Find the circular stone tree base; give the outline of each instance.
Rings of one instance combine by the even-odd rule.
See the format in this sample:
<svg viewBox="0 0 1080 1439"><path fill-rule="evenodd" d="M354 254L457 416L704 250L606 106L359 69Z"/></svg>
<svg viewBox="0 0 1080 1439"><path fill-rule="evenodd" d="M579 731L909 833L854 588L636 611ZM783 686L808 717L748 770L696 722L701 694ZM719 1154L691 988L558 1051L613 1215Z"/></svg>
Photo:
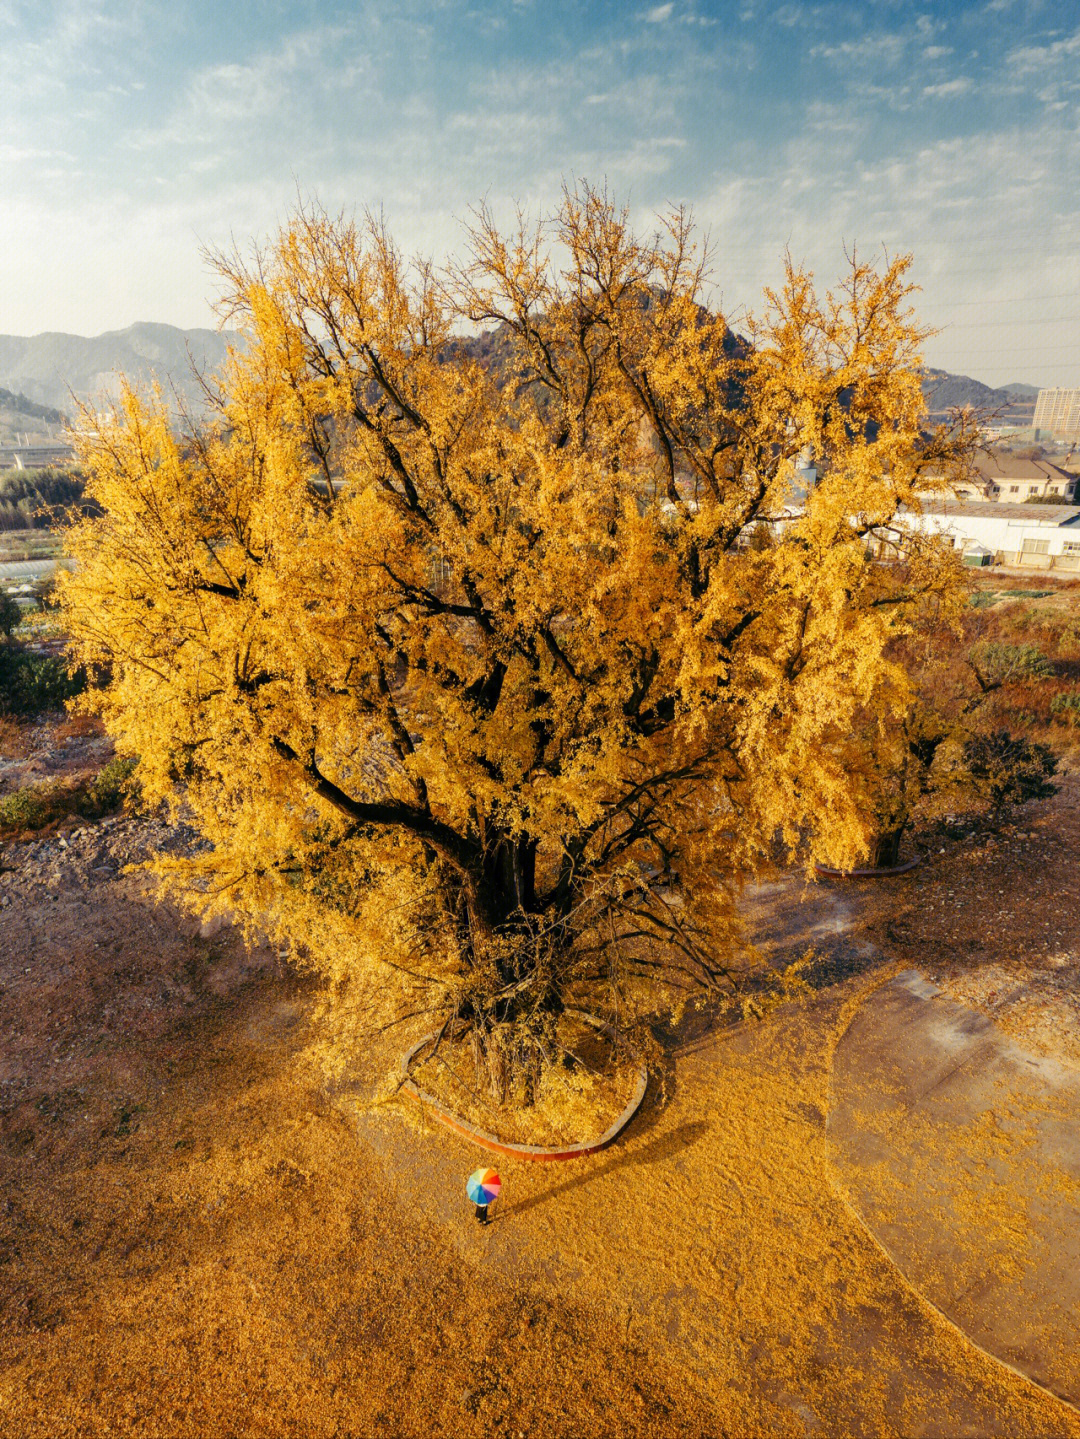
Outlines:
<svg viewBox="0 0 1080 1439"><path fill-rule="evenodd" d="M419 1051L436 1038L435 1032L425 1036L402 1057L404 1079L402 1087L430 1111L439 1122L483 1148L498 1154L532 1162L559 1162L591 1155L605 1148L617 1138L639 1109L646 1091L648 1080L647 1066L642 1065L630 1101L609 1127L596 1139L551 1148L515 1143L483 1131L446 1109L437 1099L420 1089L410 1076L411 1065Z"/></svg>
<svg viewBox="0 0 1080 1439"><path fill-rule="evenodd" d="M901 865L885 867L862 868L842 870L818 863L814 867L819 876L831 878L886 878L901 875L910 871L921 863L922 856L916 856Z"/></svg>

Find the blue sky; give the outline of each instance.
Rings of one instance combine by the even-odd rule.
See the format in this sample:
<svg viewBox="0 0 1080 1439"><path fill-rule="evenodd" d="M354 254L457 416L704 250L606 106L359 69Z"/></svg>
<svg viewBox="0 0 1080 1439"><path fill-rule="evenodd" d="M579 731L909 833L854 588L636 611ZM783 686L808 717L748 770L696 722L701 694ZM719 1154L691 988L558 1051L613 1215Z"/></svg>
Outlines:
<svg viewBox="0 0 1080 1439"><path fill-rule="evenodd" d="M826 284L840 273L844 245L914 251L922 317L943 330L927 347L928 361L993 383L1080 384L1080 0L942 0L920 7L903 0L809 3L754 0L576 4L542 0L257 0L207 4L184 0L0 0L0 190L4 212L0 259L0 332L30 334L49 329L91 334L146 318L187 326L215 323L201 247L268 235L285 217L298 192L333 209L381 205L402 247L441 257L461 246L461 220L482 195L507 217L513 200L545 208L576 175L607 183L642 223L667 202L689 202L716 244L716 297L735 316L777 278L785 245Z"/></svg>

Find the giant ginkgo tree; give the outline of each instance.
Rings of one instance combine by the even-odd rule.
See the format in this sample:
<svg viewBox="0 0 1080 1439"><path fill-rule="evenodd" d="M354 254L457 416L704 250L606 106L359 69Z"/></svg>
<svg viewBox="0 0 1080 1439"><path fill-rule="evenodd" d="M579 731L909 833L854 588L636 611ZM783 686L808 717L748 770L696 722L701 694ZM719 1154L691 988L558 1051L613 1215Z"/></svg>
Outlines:
<svg viewBox="0 0 1080 1439"><path fill-rule="evenodd" d="M245 336L210 395L211 415L179 435L160 396L126 393L115 418L89 417L81 453L100 514L76 527L62 598L77 657L104 680L91 697L123 750L138 757L143 795L183 813L209 843L171 869L172 881L201 907L224 906L275 932L379 1024L413 1013L472 1041L479 1068L498 1094L521 1093L558 1051L568 1009L631 1027L635 1016L730 982L738 941L732 895L739 880L785 851L853 863L871 838L845 745L855 718L904 703L907 681L886 650L914 607L955 588L956 568L931 542L913 538L900 569L871 561L866 536L916 499L924 468L940 473L952 441L921 432L920 329L911 312L906 258L851 262L837 292L822 296L796 266L739 338L704 301L705 262L686 214L672 213L644 238L604 193L586 186L567 193L554 216L502 232L484 208L473 216L467 262L442 270L405 260L377 219L355 222L303 206L262 250L216 256L225 313ZM820 478L805 496L795 484L797 457L809 447Z"/></svg>

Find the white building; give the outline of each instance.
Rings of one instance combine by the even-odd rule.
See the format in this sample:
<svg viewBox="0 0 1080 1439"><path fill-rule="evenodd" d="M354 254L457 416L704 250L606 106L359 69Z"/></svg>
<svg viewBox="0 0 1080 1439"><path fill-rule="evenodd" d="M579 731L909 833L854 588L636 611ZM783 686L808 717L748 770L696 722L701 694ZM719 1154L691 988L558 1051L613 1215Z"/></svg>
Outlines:
<svg viewBox="0 0 1080 1439"><path fill-rule="evenodd" d="M1037 438L1051 438L1067 440L1080 440L1080 388L1059 388L1040 389L1036 402L1032 424Z"/></svg>
<svg viewBox="0 0 1080 1439"><path fill-rule="evenodd" d="M1012 504L1022 504L1036 497L1065 501L1077 497L1080 481L1075 465L1068 469L1045 459L1031 459L991 450L979 449L960 478L948 477L950 489L958 501L995 501ZM927 478L942 479L942 473L929 472Z"/></svg>
<svg viewBox="0 0 1080 1439"><path fill-rule="evenodd" d="M910 531L938 534L964 553L987 552L995 564L1047 570L1080 571L1080 509L1073 505L1002 504L990 502L975 503L927 502L919 515L908 511L899 517L900 523ZM895 547L883 536L879 543L883 554Z"/></svg>
<svg viewBox="0 0 1080 1439"><path fill-rule="evenodd" d="M75 452L71 445L64 443L44 443L42 444L15 446L0 446L0 469L16 469L37 468L69 464L75 460Z"/></svg>

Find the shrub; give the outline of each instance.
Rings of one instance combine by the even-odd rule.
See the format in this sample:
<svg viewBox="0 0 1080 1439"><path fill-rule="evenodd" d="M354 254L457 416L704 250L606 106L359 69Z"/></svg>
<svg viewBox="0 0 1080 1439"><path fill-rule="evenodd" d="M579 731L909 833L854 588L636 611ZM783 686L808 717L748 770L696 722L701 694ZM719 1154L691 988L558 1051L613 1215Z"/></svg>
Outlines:
<svg viewBox="0 0 1080 1439"><path fill-rule="evenodd" d="M90 807L102 814L118 808L126 801L135 798L138 784L132 778L138 761L128 758L114 758L96 775L89 788ZM86 806L80 806L80 813L88 814L90 809Z"/></svg>
<svg viewBox="0 0 1080 1439"><path fill-rule="evenodd" d="M964 747L964 759L967 772L977 792L996 810L1034 798L1045 798L1055 793L1055 787L1048 781L1057 769L1057 760L1048 746L1022 738L1015 738L1003 729L986 734L973 734Z"/></svg>
<svg viewBox="0 0 1080 1439"><path fill-rule="evenodd" d="M10 639L12 633L22 620L22 609L14 598L5 591L0 591L0 634L6 639Z"/></svg>
<svg viewBox="0 0 1080 1439"><path fill-rule="evenodd" d="M1059 723L1080 726L1080 691L1062 693L1055 695L1050 705L1050 716Z"/></svg>
<svg viewBox="0 0 1080 1439"><path fill-rule="evenodd" d="M0 828L16 830L31 830L38 829L70 812L71 791L66 789L55 781L48 781L37 785L26 787L0 799Z"/></svg>
<svg viewBox="0 0 1080 1439"><path fill-rule="evenodd" d="M1015 645L994 641L984 641L974 646L970 655L971 662L986 681L993 683L1022 683L1052 677L1055 671L1052 663L1036 645Z"/></svg>
<svg viewBox="0 0 1080 1439"><path fill-rule="evenodd" d="M82 691L86 683L85 672L81 669L70 675L65 661L60 657L36 654L20 646L7 644L0 646L0 712L16 715L27 716L62 708L66 701Z"/></svg>
<svg viewBox="0 0 1080 1439"><path fill-rule="evenodd" d="M136 797L138 790L132 778L137 761L117 758L109 762L91 779L72 785L53 780L26 787L0 799L0 830L38 830L55 821L73 815L92 820L101 818Z"/></svg>

